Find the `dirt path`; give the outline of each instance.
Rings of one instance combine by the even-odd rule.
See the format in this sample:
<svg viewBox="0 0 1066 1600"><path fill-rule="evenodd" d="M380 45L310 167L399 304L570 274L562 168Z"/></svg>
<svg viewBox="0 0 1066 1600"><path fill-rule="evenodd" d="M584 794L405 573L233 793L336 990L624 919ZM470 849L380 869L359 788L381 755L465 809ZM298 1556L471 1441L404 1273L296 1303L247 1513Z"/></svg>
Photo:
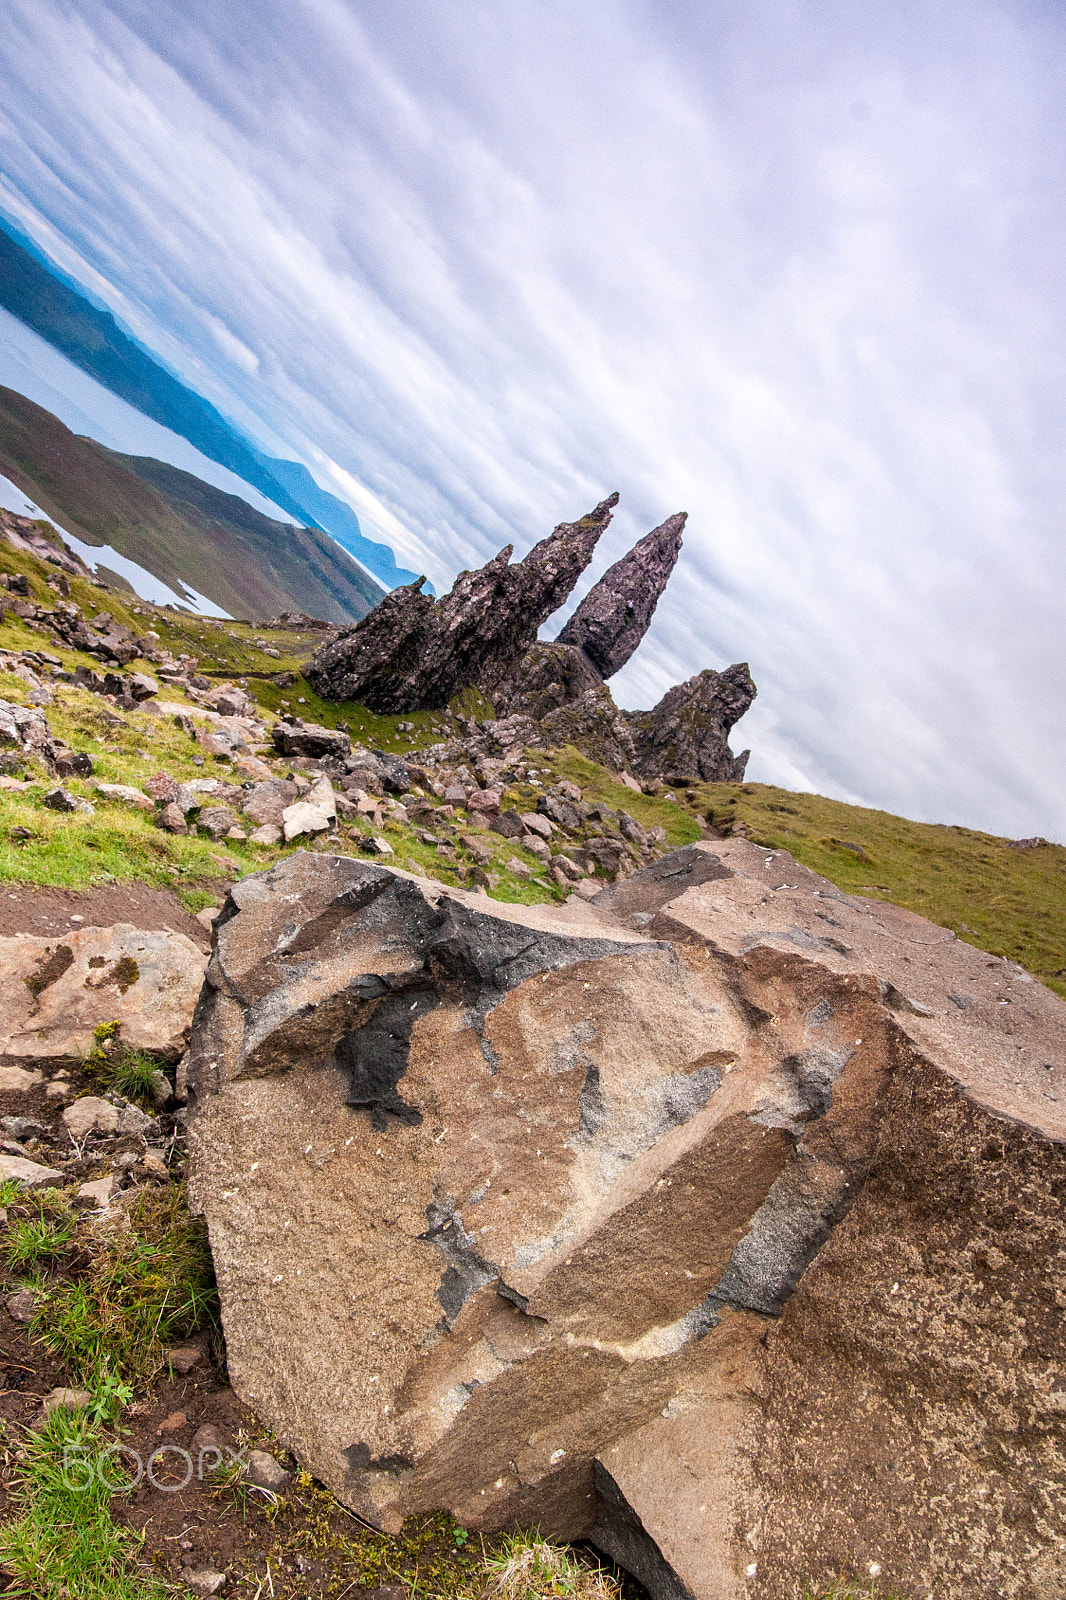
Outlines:
<svg viewBox="0 0 1066 1600"><path fill-rule="evenodd" d="M210 937L206 929L184 909L174 890L153 888L139 883L103 885L82 891L21 885L0 886L0 937L21 933L50 936L69 932L75 918L82 918L81 926L108 927L123 921L145 931L168 931L184 933L204 951L210 949Z"/></svg>

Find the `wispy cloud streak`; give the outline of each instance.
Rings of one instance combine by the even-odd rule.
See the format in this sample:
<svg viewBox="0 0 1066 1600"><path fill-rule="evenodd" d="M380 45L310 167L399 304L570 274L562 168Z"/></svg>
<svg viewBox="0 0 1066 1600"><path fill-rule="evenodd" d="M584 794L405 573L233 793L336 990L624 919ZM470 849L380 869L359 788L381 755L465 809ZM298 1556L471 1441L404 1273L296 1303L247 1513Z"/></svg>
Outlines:
<svg viewBox="0 0 1066 1600"><path fill-rule="evenodd" d="M965 0L884 4L757 0L742 8L599 0L584 5L296 0L138 2L11 0L2 58L12 87L0 111L9 208L175 367L265 442L362 485L361 512L439 585L513 538L520 549L615 486L624 492L604 561L675 508L690 511L684 554L646 646L617 682L620 699L643 704L702 666L749 659L761 693L740 731L753 748L752 776L839 793L918 817L1066 837L1063 649L1063 159L1065 20L1053 7Z"/></svg>

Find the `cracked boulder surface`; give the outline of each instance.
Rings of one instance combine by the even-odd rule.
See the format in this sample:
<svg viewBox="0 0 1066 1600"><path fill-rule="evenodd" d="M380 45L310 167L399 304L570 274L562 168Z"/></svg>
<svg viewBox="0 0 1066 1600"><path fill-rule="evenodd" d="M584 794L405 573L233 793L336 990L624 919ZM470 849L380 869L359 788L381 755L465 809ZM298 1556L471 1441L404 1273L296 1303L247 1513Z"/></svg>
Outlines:
<svg viewBox="0 0 1066 1600"><path fill-rule="evenodd" d="M662 1598L779 1597L847 1570L918 1597L1057 1596L1066 1576L1066 1412L1061 1333L1066 1247L1066 1005L1016 967L960 943L947 931L882 903L847 896L787 856L733 840L686 847L580 906L512 907L343 857L301 854L236 885L222 915L194 1027L189 1070L193 1194L210 1227L233 1385L303 1463L359 1514L390 1530L413 1512L444 1508L470 1529L536 1525L556 1538L590 1538Z"/></svg>
<svg viewBox="0 0 1066 1600"><path fill-rule="evenodd" d="M306 667L306 675L316 692L328 700L356 700L379 714L445 707L459 691L476 687L488 694L509 689L523 656L535 642L538 628L565 600L591 558L597 542L608 525L619 496L615 492L577 522L559 525L521 561L511 564L512 546L508 546L482 568L460 574L450 592L436 601L420 592L423 580L394 590L358 624L320 648Z"/></svg>

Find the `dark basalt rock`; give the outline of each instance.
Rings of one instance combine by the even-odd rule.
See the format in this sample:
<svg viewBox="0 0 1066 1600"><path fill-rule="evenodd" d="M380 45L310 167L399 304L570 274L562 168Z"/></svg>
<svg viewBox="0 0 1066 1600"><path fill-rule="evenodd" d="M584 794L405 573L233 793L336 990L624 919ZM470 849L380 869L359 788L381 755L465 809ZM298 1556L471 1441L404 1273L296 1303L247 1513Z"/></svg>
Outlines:
<svg viewBox="0 0 1066 1600"><path fill-rule="evenodd" d="M728 746L728 735L735 722L748 710L757 692L745 662L730 666L722 673L707 669L668 691L652 711L624 713L636 748L635 772L644 777L661 776L693 781L726 782L742 780L750 751L734 757Z"/></svg>
<svg viewBox="0 0 1066 1600"><path fill-rule="evenodd" d="M424 579L391 592L365 619L316 651L305 674L317 693L328 700L355 700L381 714L445 707L460 690L476 686L488 695L511 688L520 661L535 641L538 628L567 598L610 520L618 495L614 494L574 524L561 524L520 562L510 565L511 545L481 569L460 574L450 592L437 602L420 592Z"/></svg>
<svg viewBox="0 0 1066 1600"><path fill-rule="evenodd" d="M603 679L611 677L629 660L644 636L679 555L687 512L676 513L647 535L609 569L581 603L555 642L581 649Z"/></svg>
<svg viewBox="0 0 1066 1600"><path fill-rule="evenodd" d="M563 706L572 704L589 691L596 691L602 687L602 677L583 650L557 641L553 643L536 643L526 654L519 665L507 701L509 711L540 719Z"/></svg>

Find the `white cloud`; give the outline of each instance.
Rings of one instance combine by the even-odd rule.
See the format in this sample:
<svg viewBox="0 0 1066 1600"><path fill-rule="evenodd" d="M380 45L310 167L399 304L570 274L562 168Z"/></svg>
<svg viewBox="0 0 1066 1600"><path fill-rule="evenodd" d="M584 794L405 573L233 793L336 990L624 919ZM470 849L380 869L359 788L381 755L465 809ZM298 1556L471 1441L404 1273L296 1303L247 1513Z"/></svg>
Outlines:
<svg viewBox="0 0 1066 1600"><path fill-rule="evenodd" d="M615 684L621 700L643 704L702 667L747 658L761 694L737 736L753 746L752 775L1004 832L1066 835L1066 759L1061 741L1062 446L1062 16L1004 0L918 0L904 8L764 0L737 9L619 0L501 6L296 0L172 1L13 0L4 61L12 87L0 112L8 178L30 227L174 366L266 443L328 468L373 530L437 584L513 540L521 551L616 486L624 501L600 553L601 566L673 509L690 511L684 554L645 646Z"/></svg>

